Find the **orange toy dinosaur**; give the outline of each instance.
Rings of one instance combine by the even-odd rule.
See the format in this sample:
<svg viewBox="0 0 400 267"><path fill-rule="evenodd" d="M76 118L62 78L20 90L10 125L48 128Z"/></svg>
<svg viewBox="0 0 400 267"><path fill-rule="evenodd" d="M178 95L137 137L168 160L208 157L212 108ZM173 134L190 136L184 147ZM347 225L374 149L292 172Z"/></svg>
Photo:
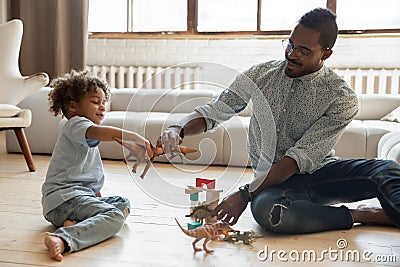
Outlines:
<svg viewBox="0 0 400 267"><path fill-rule="evenodd" d="M131 152L129 154L126 158L126 160L131 159L129 158L133 157L137 159L135 163L132 168L132 172L136 173L137 168L140 164L145 162L146 164L143 173L139 176L143 179L155 157L164 154L163 148L159 147L155 147L151 146L154 152L154 156L152 158L148 159L146 156L146 152L145 147L134 142L129 142L121 140L117 138L113 139ZM183 146L179 146L180 151L183 155L184 154L197 152L197 150Z"/></svg>
<svg viewBox="0 0 400 267"><path fill-rule="evenodd" d="M234 231L235 230L231 228L228 223L223 222L219 222L212 224L206 224L198 227L192 230L187 230L182 227L177 220L176 218L175 220L182 231L187 235L196 238L193 242L192 245L195 252L200 251L201 251L201 248L196 247L196 243L202 239L205 238L203 245L203 250L207 253L213 252L213 250L209 250L206 245L211 240L215 240L215 239L221 232L219 231L230 232Z"/></svg>

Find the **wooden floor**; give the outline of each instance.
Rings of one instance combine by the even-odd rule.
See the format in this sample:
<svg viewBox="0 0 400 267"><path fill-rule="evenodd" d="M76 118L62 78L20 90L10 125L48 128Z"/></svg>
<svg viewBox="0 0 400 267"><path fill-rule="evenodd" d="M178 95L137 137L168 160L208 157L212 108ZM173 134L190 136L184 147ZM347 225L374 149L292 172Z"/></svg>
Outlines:
<svg viewBox="0 0 400 267"><path fill-rule="evenodd" d="M222 241L211 241L208 248L215 249L214 253L206 254L202 251L194 253L191 246L193 239L183 234L176 224L174 218L185 224L190 220L185 217L189 210L178 206L190 205L188 198L183 189L184 185L194 185L195 177L217 178L217 186L227 187L233 181L240 179L240 185L251 179L251 170L240 168L181 166L174 166L167 164L155 164L150 170L144 181L138 183L131 176L126 165L119 161L104 161L106 181L102 195L123 195L129 198L132 204L132 211L123 228L115 237L82 251L65 255L63 262L59 263L49 258L47 249L43 244L44 232L56 230L41 215L41 188L49 161L49 156L33 156L38 170L33 173L28 172L22 155L16 154L0 155L0 266L97 266L240 266L400 266L400 229L387 227L361 226L348 230L302 235L275 235L265 232L257 226L247 208L235 228L242 231L253 230L260 236L251 246L239 243L233 244ZM340 245L347 242L347 247L340 249L336 243L342 238ZM316 253L315 261L307 259L312 252ZM363 259L363 255L374 261L368 262ZM183 188L177 191L172 190L174 186ZM301 255L307 256L302 261ZM361 261L356 261L359 254ZM300 256L296 262L297 252Z"/></svg>

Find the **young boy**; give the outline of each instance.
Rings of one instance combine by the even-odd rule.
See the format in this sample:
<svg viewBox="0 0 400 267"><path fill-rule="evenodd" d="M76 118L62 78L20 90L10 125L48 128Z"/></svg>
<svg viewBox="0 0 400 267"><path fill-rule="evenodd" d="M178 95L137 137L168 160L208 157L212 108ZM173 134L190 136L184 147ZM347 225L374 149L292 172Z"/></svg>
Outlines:
<svg viewBox="0 0 400 267"><path fill-rule="evenodd" d="M63 253L77 251L100 242L116 234L122 227L130 211L130 204L128 199L119 196L107 197L102 197L100 191L104 182L104 172L98 148L99 141L114 141L114 138L130 140L146 147L147 157L151 158L154 153L148 140L133 132L124 130L118 128L100 125L105 113L105 104L109 97L109 90L106 84L95 77L91 77L85 72L72 71L71 73L52 81L50 86L54 88L49 95L50 109L56 116L61 114L68 119L60 134L52 155L45 181L42 187L42 201L44 217L59 229L47 235L44 241L52 258L59 261L63 260Z"/></svg>

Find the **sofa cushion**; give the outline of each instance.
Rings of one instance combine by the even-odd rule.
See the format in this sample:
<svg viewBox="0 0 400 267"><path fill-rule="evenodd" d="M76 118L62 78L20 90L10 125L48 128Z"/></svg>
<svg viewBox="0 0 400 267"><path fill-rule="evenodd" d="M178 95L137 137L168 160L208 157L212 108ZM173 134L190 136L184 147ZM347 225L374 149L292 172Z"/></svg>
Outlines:
<svg viewBox="0 0 400 267"><path fill-rule="evenodd" d="M164 129L182 119L188 114L186 113L147 112L117 111L107 112L102 124L105 125L117 127L136 132L146 137L152 144L156 144L158 138ZM224 164L223 155L224 131L222 127L218 126L216 130L198 135L185 137L182 145L195 148L200 152L189 154L184 158L183 162L190 164L201 164L205 165L212 164ZM119 159L124 158L123 149L115 142L101 142L99 147L102 158L115 159ZM155 159L156 162L166 162L165 156L160 156ZM173 162L180 162L180 159L176 158Z"/></svg>
<svg viewBox="0 0 400 267"><path fill-rule="evenodd" d="M354 119L365 120L379 120L387 114L394 110L396 108L400 106L400 95L389 95L367 94L358 95L359 101L359 111Z"/></svg>
<svg viewBox="0 0 400 267"><path fill-rule="evenodd" d="M20 108L14 105L6 104L0 104L0 118L7 118L16 116L21 110Z"/></svg>
<svg viewBox="0 0 400 267"><path fill-rule="evenodd" d="M334 148L335 150L335 154L340 157L345 158L364 158L366 153L367 133L366 127L361 120L352 120L338 141Z"/></svg>
<svg viewBox="0 0 400 267"><path fill-rule="evenodd" d="M209 90L190 90L168 89L113 89L112 91L111 111L124 111L157 112L180 113L189 113L193 111L194 107L206 104L210 99L216 96L216 92Z"/></svg>
<svg viewBox="0 0 400 267"><path fill-rule="evenodd" d="M247 152L247 148L248 130L250 121L250 117L242 116L233 116L233 118L229 120L222 123L219 127L223 127L224 131L223 155L225 164L232 166L251 166L250 158Z"/></svg>

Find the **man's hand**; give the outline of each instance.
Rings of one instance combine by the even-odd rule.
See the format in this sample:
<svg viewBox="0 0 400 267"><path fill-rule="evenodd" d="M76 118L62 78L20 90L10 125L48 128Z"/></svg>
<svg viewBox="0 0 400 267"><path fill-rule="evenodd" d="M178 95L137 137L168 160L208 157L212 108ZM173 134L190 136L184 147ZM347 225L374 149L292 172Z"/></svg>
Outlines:
<svg viewBox="0 0 400 267"><path fill-rule="evenodd" d="M161 135L158 139L157 142L157 147L162 147L165 154L168 160L170 160L177 155L180 155L182 159L182 155L180 151L179 146L182 142L182 138L179 136L181 128L167 128Z"/></svg>
<svg viewBox="0 0 400 267"><path fill-rule="evenodd" d="M232 225L236 224L239 218L245 209L246 209L248 202L246 202L242 195L241 191L236 191L238 192L235 192L223 199L221 203L212 211L211 215L212 217L217 216L217 219L228 223Z"/></svg>

